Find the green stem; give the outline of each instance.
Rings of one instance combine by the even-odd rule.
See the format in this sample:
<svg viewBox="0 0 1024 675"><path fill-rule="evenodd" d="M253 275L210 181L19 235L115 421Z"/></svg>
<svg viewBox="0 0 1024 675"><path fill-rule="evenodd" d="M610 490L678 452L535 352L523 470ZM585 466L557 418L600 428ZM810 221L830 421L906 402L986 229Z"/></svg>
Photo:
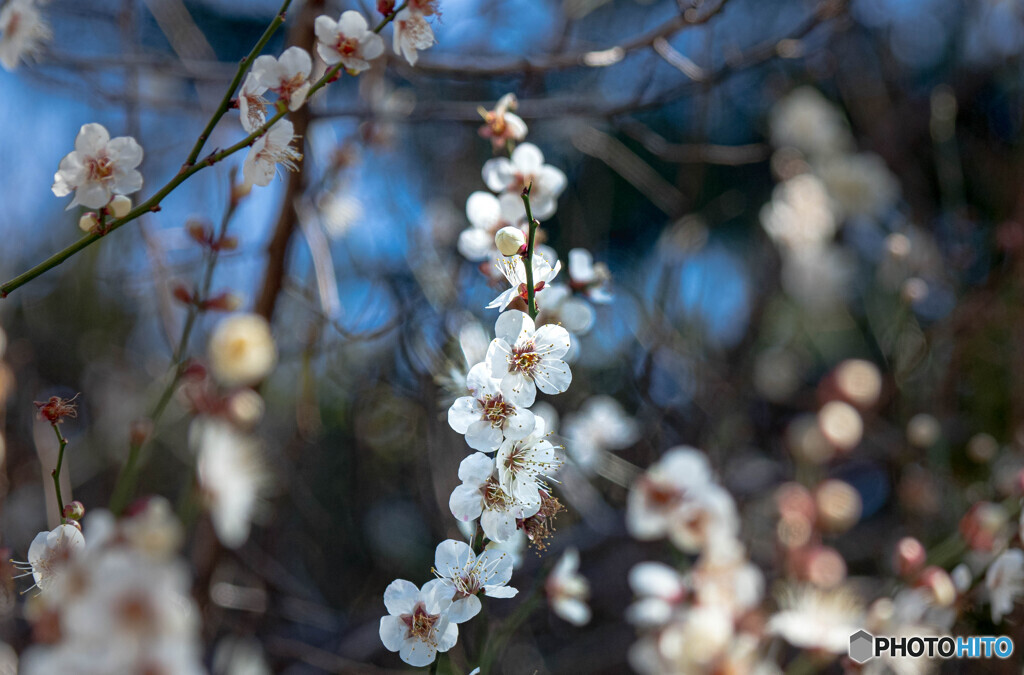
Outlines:
<svg viewBox="0 0 1024 675"><path fill-rule="evenodd" d="M60 482L60 475L65 449L68 442L63 436L57 423L52 423L51 425L56 435L59 442L59 448L57 461L55 469L51 473L54 483L56 498L58 506L61 523L66 523L66 519L64 516L64 504L61 491Z"/></svg>
<svg viewBox="0 0 1024 675"><path fill-rule="evenodd" d="M530 317L535 320L538 314L536 302L536 293L533 275L533 268L532 264L534 252L535 237L539 222L533 218L530 200L530 194L532 187L532 183L523 189L521 196L524 204L529 225L527 247L524 257L526 275L527 295L527 306Z"/></svg>
<svg viewBox="0 0 1024 675"><path fill-rule="evenodd" d="M118 514L124 509L133 493L138 476L137 464L143 448L151 436L170 402L177 387L186 370L186 358L189 341L204 302L209 298L214 270L219 259L220 246L212 246L208 251L202 284L190 304L180 339L173 355L171 376L158 401L148 418L152 426L150 433L132 442L129 449L129 455L121 471L113 492L109 507L114 514ZM237 200L230 198L219 225L216 243L223 243L229 223L237 206ZM234 171L230 182L233 183Z"/></svg>
<svg viewBox="0 0 1024 675"><path fill-rule="evenodd" d="M230 109L232 97L240 84L245 73L279 27L284 23L286 13L293 0L284 0L277 14L250 52L241 62L233 78L220 103L196 141L186 160L185 165L189 166L193 165L216 125L226 112Z"/></svg>
<svg viewBox="0 0 1024 675"><path fill-rule="evenodd" d="M0 299L53 268L115 230L149 212L159 211L161 201L182 183L196 173L251 145L288 112L286 108L279 110L260 127L240 141L224 150L212 153L196 164L193 152L197 156L206 141L204 137L226 111L219 108L194 146L187 162L174 177L151 197L138 205L122 218L115 220L105 227L86 236L0 286ZM340 62L328 70L309 90L307 99L338 76L343 66ZM398 6L373 30L378 34L409 2L405 2ZM227 95L228 102L249 61L248 56L242 63ZM282 20L280 14L271 25L278 24ZM266 32L264 38L270 39Z"/></svg>

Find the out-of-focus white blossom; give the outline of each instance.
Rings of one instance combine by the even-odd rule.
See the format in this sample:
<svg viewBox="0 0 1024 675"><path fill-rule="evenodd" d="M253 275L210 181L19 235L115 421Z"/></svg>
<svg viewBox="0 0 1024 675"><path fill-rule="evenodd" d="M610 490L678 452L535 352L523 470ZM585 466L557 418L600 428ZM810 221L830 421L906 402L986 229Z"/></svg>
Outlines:
<svg viewBox="0 0 1024 675"><path fill-rule="evenodd" d="M828 192L820 179L810 174L800 174L779 184L774 188L772 200L761 209L760 218L763 228L776 244L789 252L801 252L816 251L832 240L838 227Z"/></svg>
<svg viewBox="0 0 1024 675"><path fill-rule="evenodd" d="M194 420L190 429L190 441L197 454L197 477L204 500L210 509L215 530L222 543L229 548L239 548L248 537L253 516L263 492L269 481L269 476L256 440L240 432L229 423L218 419L201 417Z"/></svg>
<svg viewBox="0 0 1024 675"><path fill-rule="evenodd" d="M412 666L427 666L435 660L438 652L446 652L457 643L458 627L449 615L452 602L451 588L441 579L430 580L420 589L408 581L399 579L389 584L384 594L384 602L389 614L381 618L379 631L382 642L389 651L398 652L402 660Z"/></svg>
<svg viewBox="0 0 1024 675"><path fill-rule="evenodd" d="M393 49L395 53L404 56L410 65L415 65L418 59L418 52L430 48L435 42L433 31L423 14L410 8L406 8L399 12L394 18Z"/></svg>
<svg viewBox="0 0 1024 675"><path fill-rule="evenodd" d="M252 73L261 85L276 92L281 99L287 102L289 110L294 111L303 105L310 87L309 77L312 70L312 60L308 52L300 47L293 46L283 52L279 58L268 55L259 56L253 63Z"/></svg>
<svg viewBox="0 0 1024 675"><path fill-rule="evenodd" d="M514 94L508 93L501 97L491 112L481 107L478 111L486 122L479 130L481 136L491 140L493 148L496 152L506 146L510 142L518 143L525 139L528 132L528 128L524 121L512 111L517 108L518 102Z"/></svg>
<svg viewBox="0 0 1024 675"><path fill-rule="evenodd" d="M846 151L853 147L853 139L844 116L840 110L815 89L808 87L799 87L775 104L770 117L771 141L777 147L794 147L809 156L825 156Z"/></svg>
<svg viewBox="0 0 1024 675"><path fill-rule="evenodd" d="M843 588L825 591L809 586L790 587L780 600L780 611L769 619L766 629L769 634L778 635L794 646L804 649L814 649L840 654L847 652L850 635L861 629L864 623L864 611L859 599L850 590Z"/></svg>
<svg viewBox="0 0 1024 675"><path fill-rule="evenodd" d="M997 624L1001 622L1003 617L1011 613L1015 602L1024 592L1024 552L1019 549L1009 549L1003 553L990 564L985 577L985 585L988 592L991 605L992 621Z"/></svg>
<svg viewBox="0 0 1024 675"><path fill-rule="evenodd" d="M72 525L62 524L48 532L40 532L31 543L28 554L28 561L14 563L15 567L24 572L23 576L30 574L34 580L33 587L38 588L42 593L46 593L54 586L61 575L65 573L71 561L85 546L85 540L81 531Z"/></svg>
<svg viewBox="0 0 1024 675"><path fill-rule="evenodd" d="M523 501L504 491L496 477L496 461L482 453L474 453L461 462L458 475L462 483L454 489L450 497L449 506L453 515L461 521L468 522L479 518L485 536L495 542L506 542L517 534L517 521L535 515L540 509L539 494L536 501Z"/></svg>
<svg viewBox="0 0 1024 675"><path fill-rule="evenodd" d="M208 346L208 355L211 369L218 382L227 387L253 385L269 375L277 363L277 350L269 324L264 318L256 314L236 314L220 321L215 328Z"/></svg>
<svg viewBox="0 0 1024 675"><path fill-rule="evenodd" d="M105 127L95 122L82 126L76 138L75 149L61 160L58 171L55 175L52 190L57 197L64 197L74 191L75 196L68 209L78 205L96 209L106 206L115 194L128 195L141 189L144 177L135 169L143 160L143 150L134 138L126 136L111 139Z"/></svg>
<svg viewBox="0 0 1024 675"><path fill-rule="evenodd" d="M899 183L882 158L873 153L834 155L816 165L816 170L833 202L837 219L842 220L856 216L880 218L893 208L899 196Z"/></svg>
<svg viewBox="0 0 1024 675"><path fill-rule="evenodd" d="M545 586L550 607L561 618L577 626L583 626L591 620L591 610L587 602L590 592L589 582L579 573L580 556L576 549L568 549L559 560L548 577Z"/></svg>
<svg viewBox="0 0 1024 675"><path fill-rule="evenodd" d="M70 672L97 675L113 673L173 673L183 675L199 675L204 672L199 634L199 611L190 596L192 582L185 562L170 555L154 557L134 546L147 537L123 537L125 521L114 523L87 519L91 543L70 561L68 571L57 579L52 593L41 596L48 610L59 622L59 639L55 644L34 646L23 655L21 672L26 675L40 675L58 672ZM93 523L101 528L93 535Z"/></svg>
<svg viewBox="0 0 1024 675"><path fill-rule="evenodd" d="M276 122L251 145L243 165L243 176L248 185L268 186L277 173L277 164L290 171L298 170L297 164L302 158L301 152L290 145L295 138L293 125L289 120L281 119Z"/></svg>
<svg viewBox="0 0 1024 675"><path fill-rule="evenodd" d="M467 543L449 539L439 544L435 552L434 570L439 579L451 588L453 593L453 603L450 609L450 618L458 624L475 617L481 609L481 603L477 595L481 592L488 597L510 598L519 593L517 589L507 586L513 571L512 557L502 551L493 549L483 551L480 555L476 555Z"/></svg>
<svg viewBox="0 0 1024 675"><path fill-rule="evenodd" d="M44 42L49 41L52 37L52 32L40 13L34 0L9 0L0 11L0 62L7 71L14 71L21 61L36 55Z"/></svg>
<svg viewBox="0 0 1024 675"><path fill-rule="evenodd" d="M662 563L654 562L642 562L633 567L629 573L628 579L630 587L637 598L626 612L626 620L641 628L657 627L666 624L681 605L687 594L687 589L683 578L676 570Z"/></svg>
<svg viewBox="0 0 1024 675"><path fill-rule="evenodd" d="M640 438L640 429L635 419L628 415L617 400L607 395L595 395L587 399L575 414L567 415L563 427L563 434L567 440L566 448L571 459L582 469L589 472L596 468L604 453L629 447Z"/></svg>
<svg viewBox="0 0 1024 675"><path fill-rule="evenodd" d="M571 372L567 364L561 360L570 347L569 334L563 327L548 324L535 329L534 321L526 314L517 310L501 313L495 324L496 337L488 348L486 360L491 368L491 375L501 380L500 388L503 394L518 406L530 406L535 402L537 388L545 394L553 395L565 391L571 382Z"/></svg>
<svg viewBox="0 0 1024 675"><path fill-rule="evenodd" d="M552 217L557 209L557 199L567 186L567 178L562 171L550 165L545 164L543 154L537 146L529 143L524 143L515 148L510 158L499 157L488 160L484 165L482 172L483 180L492 191L506 193L518 197L525 187L532 185L530 196L531 210L535 219L542 220ZM525 216L525 206L522 211Z"/></svg>
<svg viewBox="0 0 1024 675"><path fill-rule="evenodd" d="M503 257L500 262L500 269L510 286L487 305L488 309L504 309L517 297L525 300L528 296L527 271L524 257L520 256ZM536 301L540 307L542 294L561 269L561 262L556 260L553 266L545 257L537 253L533 254L532 270Z"/></svg>
<svg viewBox="0 0 1024 675"><path fill-rule="evenodd" d="M379 57L385 48L381 37L369 29L366 19L358 11L350 10L342 13L337 21L327 16L319 16L315 22L315 31L318 42L316 46L317 52L326 64L330 66L341 62L352 75L370 68L369 61Z"/></svg>
<svg viewBox="0 0 1024 675"><path fill-rule="evenodd" d="M682 446L670 450L633 483L627 500L626 523L631 535L637 539L650 540L661 538L670 533L677 524L683 525L679 510L717 488L705 456L694 448Z"/></svg>
<svg viewBox="0 0 1024 675"><path fill-rule="evenodd" d="M593 308L588 302L572 292L568 286L557 284L544 287L543 304L540 303L540 293L537 294L539 315L538 322L545 324L559 324L571 333L577 335L583 335L589 332L595 321L595 313Z"/></svg>
<svg viewBox="0 0 1024 675"><path fill-rule="evenodd" d="M491 377L491 370L487 363L478 363L469 372L465 384L471 395L458 398L448 410L448 420L451 427L459 433L465 434L468 445L475 450L488 453L496 450L504 439L517 440L523 439L535 429L534 415L530 410L516 405L504 397L500 389L500 380Z"/></svg>
<svg viewBox="0 0 1024 675"><path fill-rule="evenodd" d="M581 248L574 248L568 252L568 273L573 290L583 295L593 302L603 304L611 302L613 298L609 290L611 275L606 265L594 262L592 254L588 250Z"/></svg>

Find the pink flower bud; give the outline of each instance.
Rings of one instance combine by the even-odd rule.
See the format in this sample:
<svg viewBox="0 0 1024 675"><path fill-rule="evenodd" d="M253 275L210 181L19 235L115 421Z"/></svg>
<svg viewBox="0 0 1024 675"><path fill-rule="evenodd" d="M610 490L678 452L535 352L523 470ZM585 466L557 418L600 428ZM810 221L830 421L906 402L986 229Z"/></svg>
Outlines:
<svg viewBox="0 0 1024 675"><path fill-rule="evenodd" d="M63 513L63 517L69 520L76 521L81 520L85 513L85 508L83 503L76 500L65 505Z"/></svg>

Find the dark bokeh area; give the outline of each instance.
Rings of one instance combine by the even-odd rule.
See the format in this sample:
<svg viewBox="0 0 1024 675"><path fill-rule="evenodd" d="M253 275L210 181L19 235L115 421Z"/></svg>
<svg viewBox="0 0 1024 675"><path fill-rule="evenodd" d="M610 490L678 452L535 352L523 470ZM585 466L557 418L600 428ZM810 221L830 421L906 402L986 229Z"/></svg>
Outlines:
<svg viewBox="0 0 1024 675"><path fill-rule="evenodd" d="M563 261L558 283L569 284L569 250L585 249L610 272L611 303L591 302L579 287L565 291L577 304L540 316L571 330L571 387L535 405L566 462L552 488L564 506L545 549L512 545L516 599L487 598L436 671L465 674L487 659L492 673L854 672L844 648L847 625L889 634L1010 635L1024 648L1017 594L1024 585L1019 516L1024 464L1024 158L1022 154L1024 7L1018 0L442 0L432 23L437 43L413 66L393 52L387 27L384 54L359 76L344 75L289 116L301 136L302 166L236 200L245 150L194 175L149 212L0 300L0 543L7 559L26 560L33 537L58 525L50 473L57 452L53 433L32 402L77 395L77 417L64 419L66 492L91 512L108 508L136 441L144 438L130 500L160 494L185 525L180 554L191 577L204 668L217 673L374 673L410 669L381 643L382 594L395 578L428 582L438 542L473 538L452 515L448 502L469 449L446 415L491 339L499 310L484 307L508 285L489 260L468 259L460 243L470 193L487 190L480 168L498 152L479 132L484 112L514 92L527 137L568 182L539 236ZM145 151L138 203L174 177L244 57L279 9L278 1L132 0L85 3L55 0L39 8L54 33L33 58L2 74L0 276L8 280L79 238L79 210L50 193L54 173L84 123L101 122L113 136L133 135ZM700 449L735 503L738 542L760 578L757 601L729 620L729 647L695 662L686 646L718 639L685 626L709 581L692 576L671 624L641 625L626 611L639 593L629 571L642 561L661 561L688 575L701 568L702 551L636 534L626 509L649 467L681 444ZM196 462L199 421L214 408L244 425L262 463L253 528L237 548L221 543ZM240 311L270 318L278 366L244 393L210 384L210 337L219 322ZM7 579L0 620L5 673L31 645L52 643L23 579ZM574 548L589 586L590 622L578 627L550 608L548 574ZM296 44L313 49L313 19L353 8L379 21L374 3L296 2L265 54ZM194 311L180 296L200 289L210 269L209 294L232 292L236 312ZM226 231L239 245L214 254L189 235L189 225L219 229L227 209ZM246 138L233 109L217 125L202 154ZM871 672L958 672L964 662L892 662ZM1010 672L1009 661L973 661L980 672ZM809 637L834 622L841 639ZM568 311L593 315L574 330ZM1005 563L1007 582L988 572Z"/></svg>

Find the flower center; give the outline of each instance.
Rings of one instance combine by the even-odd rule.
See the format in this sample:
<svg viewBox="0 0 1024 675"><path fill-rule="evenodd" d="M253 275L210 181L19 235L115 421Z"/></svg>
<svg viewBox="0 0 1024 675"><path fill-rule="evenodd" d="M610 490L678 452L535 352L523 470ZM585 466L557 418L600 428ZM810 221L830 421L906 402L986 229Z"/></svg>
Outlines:
<svg viewBox="0 0 1024 675"><path fill-rule="evenodd" d="M671 485L645 477L640 480L643 480L642 488L649 504L653 507L663 509L668 509L679 503L683 497L682 493L676 488Z"/></svg>
<svg viewBox="0 0 1024 675"><path fill-rule="evenodd" d="M511 497L501 488L499 483L496 479L492 477L482 486L481 490L485 505L489 509L505 510L513 501Z"/></svg>
<svg viewBox="0 0 1024 675"><path fill-rule="evenodd" d="M427 612L423 604L418 602L412 614L404 615L401 618L406 625L409 632L409 636L418 638L423 641L431 642L431 634L435 625L439 619L441 615L433 615Z"/></svg>
<svg viewBox="0 0 1024 675"><path fill-rule="evenodd" d="M343 35L339 35L335 48L339 53L345 56L351 56L357 53L359 48L359 42L356 38L347 37Z"/></svg>
<svg viewBox="0 0 1024 675"><path fill-rule="evenodd" d="M499 394L495 396L487 395L483 402L484 410L483 417L491 422L492 427L501 427L507 417L515 413L515 406L508 402L504 401L503 396Z"/></svg>
<svg viewBox="0 0 1024 675"><path fill-rule="evenodd" d="M512 351L508 358L510 369L514 372L519 372L529 376L541 360L541 355L536 352L533 344L530 343L523 347L513 347Z"/></svg>
<svg viewBox="0 0 1024 675"><path fill-rule="evenodd" d="M104 155L93 157L86 160L86 166L88 174L90 180L97 181L104 181L113 176L114 170L114 165L112 161Z"/></svg>

